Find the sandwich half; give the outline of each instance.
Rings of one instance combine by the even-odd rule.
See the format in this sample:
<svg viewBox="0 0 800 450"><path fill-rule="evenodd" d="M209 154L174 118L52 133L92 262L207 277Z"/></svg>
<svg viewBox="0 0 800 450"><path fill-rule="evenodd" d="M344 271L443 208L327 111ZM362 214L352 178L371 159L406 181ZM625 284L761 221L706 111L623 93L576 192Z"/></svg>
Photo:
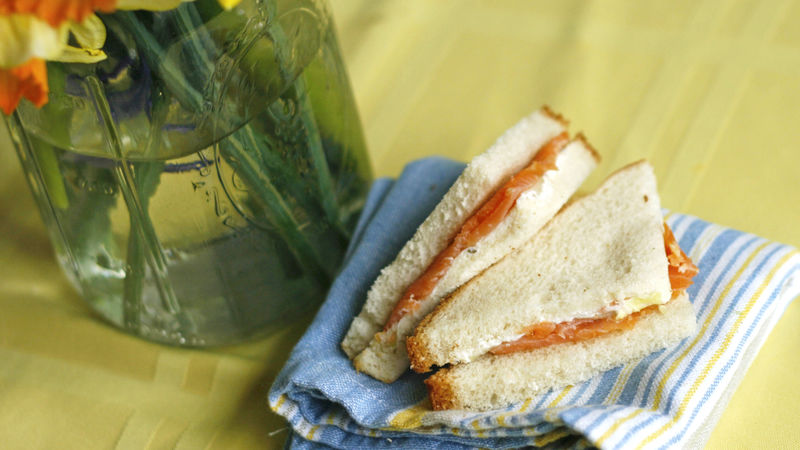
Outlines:
<svg viewBox="0 0 800 450"><path fill-rule="evenodd" d="M685 291L698 269L682 251L662 218L653 167L643 161L625 167L608 178L595 193L571 203L527 243L454 292L424 319L407 342L412 368L422 373L436 366L448 366L426 380L434 409L494 410L558 387L578 383L602 372L674 344L695 332L695 315Z"/></svg>
<svg viewBox="0 0 800 450"><path fill-rule="evenodd" d="M391 264L384 268L370 289L362 310L352 323L342 343L342 348L353 361L357 369L385 382L392 382L409 368L405 339L442 298L525 242L558 212L596 166L600 158L580 134L572 140L567 134L565 120L545 107L524 118L503 134L488 150L474 158Z"/></svg>

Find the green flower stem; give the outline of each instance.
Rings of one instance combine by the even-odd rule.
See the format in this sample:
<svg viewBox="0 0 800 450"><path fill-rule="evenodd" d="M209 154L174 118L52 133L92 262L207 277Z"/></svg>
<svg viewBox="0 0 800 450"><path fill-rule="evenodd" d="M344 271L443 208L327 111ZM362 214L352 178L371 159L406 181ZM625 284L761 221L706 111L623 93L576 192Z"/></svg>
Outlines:
<svg viewBox="0 0 800 450"><path fill-rule="evenodd" d="M126 329L136 331L140 329L141 321L143 281L145 277L145 256L140 234L134 231L135 224L133 219L130 220L131 230L128 241L124 284L123 287L123 301L122 305L123 323Z"/></svg>
<svg viewBox="0 0 800 450"><path fill-rule="evenodd" d="M245 134L241 137L250 145L255 145L254 149L261 159L261 169L272 176L273 183L281 186L286 198L292 198L304 210L309 214L315 215L313 220L322 219L323 212L314 197L308 195L307 191L308 187L306 183L299 174L297 168L291 166L281 157L280 152L270 148L263 138L255 135L254 130L258 120L240 129L240 134Z"/></svg>
<svg viewBox="0 0 800 450"><path fill-rule="evenodd" d="M145 258L153 273L153 277L166 311L176 315L180 312L180 308L168 278L167 267L163 252L151 222L137 192L133 189L135 185L135 180L131 169L123 154L118 132L100 81L95 75L87 76L87 84L100 114L104 126L104 130L112 155L118 160L114 173L129 211L132 226L131 233L140 233L145 253Z"/></svg>
<svg viewBox="0 0 800 450"><path fill-rule="evenodd" d="M142 306L142 292L146 273L145 269L147 248L142 237L143 233L136 232L137 222L131 214L126 265L126 274L124 282L123 303L123 317L125 325L129 329L135 330L139 329ZM148 210L149 200L155 192L164 166L164 162L151 162L147 163L139 163L134 173L135 181L135 188L140 198L144 211Z"/></svg>
<svg viewBox="0 0 800 450"><path fill-rule="evenodd" d="M251 150L258 147L258 143L249 138L247 133L237 132L219 144L222 155L245 182L250 189L269 211L267 218L290 249L304 270L324 284L329 283L335 270L330 264L325 264L321 257L302 232L300 225L292 213L290 207L265 171L261 169L261 165L256 152Z"/></svg>
<svg viewBox="0 0 800 450"><path fill-rule="evenodd" d="M188 83L180 70L148 30L143 26L132 12L118 11L112 15L120 20L127 30L131 32L140 48L147 57L147 63L157 72L159 76L168 87L170 91L184 106L188 111L201 111L203 107L203 96Z"/></svg>
<svg viewBox="0 0 800 450"><path fill-rule="evenodd" d="M319 129L313 115L313 108L308 97L304 79L301 75L294 83L293 89L299 109L311 160L316 172L320 199L324 211L330 224L341 234L346 238L350 239L350 233L340 218L336 193L329 166L326 159L324 149L321 141ZM290 44L277 19L271 25L269 34L278 49L288 49ZM281 67L286 71L288 55L281 51L277 51L276 56Z"/></svg>
<svg viewBox="0 0 800 450"><path fill-rule="evenodd" d="M349 240L351 233L343 223L339 214L339 207L336 197L336 191L333 181L320 136L320 132L316 121L313 115L313 110L307 94L304 80L301 76L295 83L296 89L302 92L299 99L301 109L300 113L307 139L311 160L317 174L318 187L321 195L322 206L332 226L343 236Z"/></svg>
<svg viewBox="0 0 800 450"><path fill-rule="evenodd" d="M53 146L41 139L36 139L35 145L31 148L36 157L42 174L43 180L54 206L62 210L66 209L69 205L69 200L66 191L64 181ZM72 114L71 109L61 108L51 108L52 114L51 129L52 135L56 137L56 141L60 143L68 143L63 146L68 147L69 137L68 125ZM59 64L49 63L48 68L48 82L51 89L61 92L65 90L65 76Z"/></svg>
<svg viewBox="0 0 800 450"><path fill-rule="evenodd" d="M59 209L64 210L69 206L69 202L64 184L64 182L53 147L40 139L37 144L31 148L39 165L42 175L43 181L53 206Z"/></svg>
<svg viewBox="0 0 800 450"><path fill-rule="evenodd" d="M74 264L75 259L72 248L68 244L67 235L62 224L57 218L57 212L51 202L45 200L49 193L41 167L32 153L34 146L19 117L19 113L15 111L11 116L3 116L8 130L25 173L32 174L32 177L26 177L32 193L36 193L44 189L43 195L34 195L46 226L51 230L57 230L57 235L60 243L64 244L62 250L67 256L67 260Z"/></svg>
<svg viewBox="0 0 800 450"><path fill-rule="evenodd" d="M194 55L198 70L210 77L214 69L214 64L209 58L207 48L211 48L214 44L209 37L206 30L202 28L203 23L201 18L194 6L183 4L174 10L177 17L177 24L181 34L189 39L185 39L188 45L192 50L190 54Z"/></svg>
<svg viewBox="0 0 800 450"><path fill-rule="evenodd" d="M138 330L141 322L142 300L142 293L145 276L145 260L146 250L140 232L135 232L136 222L131 214L128 242L127 256L123 295L123 319L127 329ZM141 200L143 210L147 212L150 198L154 195L160 181L160 177L165 164L161 162L143 162L134 168L135 188ZM168 94L164 92L159 83L154 83L153 89L151 93L152 105L152 118L150 124L150 132L148 137L146 154L153 154L161 138L161 130L165 122L169 104Z"/></svg>

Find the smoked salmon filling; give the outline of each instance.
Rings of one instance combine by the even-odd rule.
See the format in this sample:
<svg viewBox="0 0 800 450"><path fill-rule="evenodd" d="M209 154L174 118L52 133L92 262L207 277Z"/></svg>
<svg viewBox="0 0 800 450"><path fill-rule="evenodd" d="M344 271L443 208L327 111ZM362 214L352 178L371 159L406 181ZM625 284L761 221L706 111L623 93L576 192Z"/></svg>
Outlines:
<svg viewBox="0 0 800 450"><path fill-rule="evenodd" d="M516 340L503 343L491 349L490 354L506 354L520 351L531 350L560 343L585 341L608 333L630 329L644 316L657 312L660 305L651 305L617 320L612 312L607 317L593 318L581 318L559 323L543 322L530 327L522 337ZM672 292L671 300L677 297L692 283L692 279L698 272L698 268L682 250L670 229L665 222L663 234L666 254L669 264L669 275Z"/></svg>
<svg viewBox="0 0 800 450"><path fill-rule="evenodd" d="M569 134L565 131L546 142L539 150L529 165L516 174L505 184L467 220L453 240L434 260L422 275L408 287L392 312L384 327L384 331L388 330L407 314L419 309L422 301L431 293L450 268L454 259L464 250L473 246L497 227L508 214L521 194L536 185L547 171L557 169L556 158L569 142Z"/></svg>

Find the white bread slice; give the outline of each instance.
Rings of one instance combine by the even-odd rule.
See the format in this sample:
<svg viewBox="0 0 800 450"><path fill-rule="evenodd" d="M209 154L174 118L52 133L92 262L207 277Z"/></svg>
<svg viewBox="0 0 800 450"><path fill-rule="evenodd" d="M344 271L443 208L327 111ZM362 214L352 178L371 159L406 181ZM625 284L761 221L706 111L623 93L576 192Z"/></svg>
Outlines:
<svg viewBox="0 0 800 450"><path fill-rule="evenodd" d="M384 332L378 332L363 351L355 357L354 362L357 369L385 382L392 382L410 367L406 350L405 339L428 313L446 296L526 241L551 219L578 188L597 164L591 148L580 137L566 146L556 160L557 171L547 171L536 186L522 194L505 219L493 230L467 251L463 252L453 260L451 268L417 310L404 316L395 326Z"/></svg>
<svg viewBox="0 0 800 450"><path fill-rule="evenodd" d="M489 197L496 190L515 173L527 165L541 145L565 130L564 124L554 115L545 110L537 110L508 130L486 151L473 159L430 214L400 251L394 261L383 269L369 290L363 309L353 321L342 343L342 348L349 357L353 358L364 349L373 337L383 326L406 287L419 277L439 252L443 250L462 225Z"/></svg>
<svg viewBox="0 0 800 450"><path fill-rule="evenodd" d="M394 381L409 367L404 340L421 318L431 310L442 297L526 240L550 219L595 167L600 156L582 139L578 139L562 151L556 163L560 170L547 173L543 182L521 197L504 222L480 243L456 259L448 275L424 302L421 311L404 319L391 331L393 339L384 335L375 339L407 287L420 276L438 254L444 249L466 220L508 179L529 164L541 146L564 130L565 121L545 107L524 118L500 137L487 151L475 157L392 263L383 269L368 293L366 302L361 312L353 321L342 343L342 348L348 356L355 359L356 368L386 382Z"/></svg>
<svg viewBox="0 0 800 450"><path fill-rule="evenodd" d="M665 303L670 299L671 293L663 236L663 222L653 169L647 162L642 161L627 166L609 177L597 191L570 204L529 241L456 291L423 320L407 343L413 370L426 372L432 367L471 361L501 343L515 340L525 333L526 328L541 322L563 322L578 318L594 317L615 303L626 306L626 300L648 298L654 303Z"/></svg>
<svg viewBox="0 0 800 450"><path fill-rule="evenodd" d="M467 364L462 364L440 370L425 381L434 409L487 410L501 408L546 392L550 390L582 382L622 364L640 359L653 352L673 345L696 332L695 314L687 295L684 293L665 305L659 307L660 311L642 316L630 330L614 332L583 342L558 344L529 351L500 355L487 355Z"/></svg>

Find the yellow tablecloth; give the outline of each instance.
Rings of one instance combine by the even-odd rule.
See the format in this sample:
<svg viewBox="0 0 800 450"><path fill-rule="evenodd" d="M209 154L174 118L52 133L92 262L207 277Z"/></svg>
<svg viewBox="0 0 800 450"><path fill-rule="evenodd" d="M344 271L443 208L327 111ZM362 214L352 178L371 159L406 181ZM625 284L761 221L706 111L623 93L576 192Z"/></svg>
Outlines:
<svg viewBox="0 0 800 450"><path fill-rule="evenodd" d="M605 1L331 0L377 175L396 175L407 161L437 153L466 161L520 117L545 102L568 116L604 156L604 161L588 184L589 188L619 165L645 156L656 166L664 206L800 247L800 235L800 2L794 1ZM266 390L307 322L292 324L266 340L233 347L201 351L163 347L122 334L96 319L67 283L54 262L48 240L3 129L0 148L0 448L278 448L287 435L282 420L267 410ZM793 303L781 319L730 402L709 442L709 448L770 448L800 445L800 384L795 381L800 368L800 305Z"/></svg>

